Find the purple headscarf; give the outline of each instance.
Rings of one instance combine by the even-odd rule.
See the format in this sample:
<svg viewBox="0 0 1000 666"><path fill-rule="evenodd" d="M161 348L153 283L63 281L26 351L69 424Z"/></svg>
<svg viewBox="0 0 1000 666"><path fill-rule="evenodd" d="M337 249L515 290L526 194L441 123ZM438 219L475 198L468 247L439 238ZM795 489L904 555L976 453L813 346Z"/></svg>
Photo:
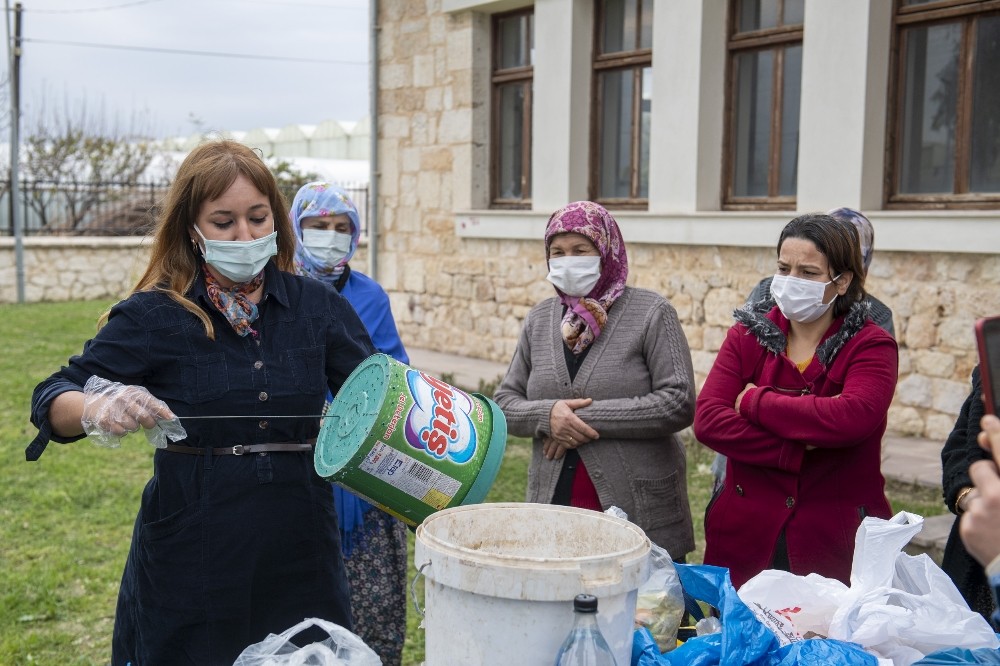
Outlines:
<svg viewBox="0 0 1000 666"><path fill-rule="evenodd" d="M352 257L358 246L360 234L360 218L356 207L345 191L327 182L317 181L302 186L297 193L291 206L290 215L296 237L295 263L297 272L328 282L335 282L344 271L344 267ZM310 217L333 216L345 213L351 220L351 247L346 256L335 266L329 266L315 257L302 244L302 219Z"/></svg>
<svg viewBox="0 0 1000 666"><path fill-rule="evenodd" d="M568 308L561 324L562 337L574 354L579 354L589 347L600 334L607 320L607 313L617 298L623 293L628 273L628 261L625 246L617 223L608 211L599 204L588 201L578 201L567 205L553 213L548 222L544 236L547 263L551 241L556 235L564 233L577 233L586 237L596 246L601 258L601 274L593 289L585 297L571 297L556 289L561 301Z"/></svg>

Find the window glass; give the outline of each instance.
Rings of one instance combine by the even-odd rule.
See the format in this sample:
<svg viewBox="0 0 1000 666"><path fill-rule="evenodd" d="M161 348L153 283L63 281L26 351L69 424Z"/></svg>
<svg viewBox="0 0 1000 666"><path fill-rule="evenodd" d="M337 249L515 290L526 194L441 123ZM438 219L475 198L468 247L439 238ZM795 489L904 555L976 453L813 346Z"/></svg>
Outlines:
<svg viewBox="0 0 1000 666"><path fill-rule="evenodd" d="M642 69L640 120L639 151L639 190L638 194L640 198L648 198L650 135L651 105L652 97L652 70L649 66Z"/></svg>
<svg viewBox="0 0 1000 666"><path fill-rule="evenodd" d="M640 42L639 46L644 49L648 49L652 48L652 44L653 38L652 34L653 18L653 0L643 0L642 4L641 29Z"/></svg>
<svg viewBox="0 0 1000 666"><path fill-rule="evenodd" d="M740 0L738 14L738 32L759 30L777 27L778 23L778 0Z"/></svg>
<svg viewBox="0 0 1000 666"><path fill-rule="evenodd" d="M785 0L783 22L786 25L802 24L804 20L804 0Z"/></svg>
<svg viewBox="0 0 1000 666"><path fill-rule="evenodd" d="M634 50L636 46L635 38L636 34L636 14L637 0L607 0L604 5L604 18L602 48L602 53L611 53Z"/></svg>
<svg viewBox="0 0 1000 666"><path fill-rule="evenodd" d="M505 207L522 207L530 204L531 188L531 100L534 44L533 35L533 13L529 10L521 10L513 13L497 15L493 19L493 48L494 52L491 95L490 194L493 205Z"/></svg>
<svg viewBox="0 0 1000 666"><path fill-rule="evenodd" d="M939 193L952 192L954 187L955 139L961 27L957 22L909 28L904 33L906 48L905 71L905 88L903 96L902 143L900 189L901 193Z"/></svg>
<svg viewBox="0 0 1000 666"><path fill-rule="evenodd" d="M972 112L970 178L970 190L974 192L1000 192L1000 14L981 18L977 23L974 60L974 78L972 86Z"/></svg>
<svg viewBox="0 0 1000 666"><path fill-rule="evenodd" d="M774 52L770 50L741 52L735 59L735 79L736 83L733 136L734 160L733 195L741 197L755 196L760 198L769 194L768 184L771 132L771 114L773 79L773 64Z"/></svg>
<svg viewBox="0 0 1000 666"><path fill-rule="evenodd" d="M518 82L500 86L498 90L500 97L500 122L498 142L498 186L497 197L501 199L522 199L522 175L524 171L522 144L524 125L525 84Z"/></svg>
<svg viewBox="0 0 1000 666"><path fill-rule="evenodd" d="M792 196L796 195L797 171L797 158L799 131L799 117L801 81L802 45L784 48L781 129L779 188L778 194L782 196Z"/></svg>
<svg viewBox="0 0 1000 666"><path fill-rule="evenodd" d="M653 0L595 0L597 17L600 22L595 31L597 38L594 62L594 132L591 138L590 196L599 201L615 200L616 204L642 206L648 197L648 173L652 76L651 63Z"/></svg>
<svg viewBox="0 0 1000 666"><path fill-rule="evenodd" d="M600 135L599 198L629 198L631 194L632 130L633 70L613 70L599 73L598 78L602 103Z"/></svg>
<svg viewBox="0 0 1000 666"><path fill-rule="evenodd" d="M530 16L521 15L501 18L497 22L498 48L497 69L505 69L528 66L532 64L531 59L532 53Z"/></svg>

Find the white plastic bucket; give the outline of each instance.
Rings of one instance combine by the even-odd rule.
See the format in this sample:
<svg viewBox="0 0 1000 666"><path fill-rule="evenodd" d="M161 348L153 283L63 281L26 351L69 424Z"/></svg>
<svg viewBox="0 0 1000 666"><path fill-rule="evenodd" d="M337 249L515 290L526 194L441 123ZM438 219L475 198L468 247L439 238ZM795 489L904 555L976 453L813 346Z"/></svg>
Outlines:
<svg viewBox="0 0 1000 666"><path fill-rule="evenodd" d="M574 623L572 600L579 593L594 594L599 600L598 623L620 666L627 666L630 661L637 591L648 575L650 542L641 529L631 523L599 512L560 506L522 503L495 503L452 507L429 516L416 530L414 565L425 578L424 593L425 663L429 666L537 665L553 663L559 648Z"/></svg>

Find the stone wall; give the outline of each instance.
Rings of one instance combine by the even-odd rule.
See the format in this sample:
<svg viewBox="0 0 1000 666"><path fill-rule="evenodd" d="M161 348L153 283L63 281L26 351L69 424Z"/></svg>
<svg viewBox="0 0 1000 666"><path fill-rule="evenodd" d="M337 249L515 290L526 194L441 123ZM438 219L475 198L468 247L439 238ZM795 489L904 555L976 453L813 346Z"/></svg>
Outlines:
<svg viewBox="0 0 1000 666"><path fill-rule="evenodd" d="M993 255L929 255L918 257L903 253L877 253L866 286L892 309L899 346L899 380L890 414L890 429L899 433L944 441L968 392L968 379L976 361L973 322L985 313L1000 313L1000 258ZM547 282L541 242L474 240L457 240L446 258L414 251L394 260L382 254L380 266L401 262L405 271L421 265L422 279L405 291L392 293L394 315L406 344L507 362L513 354L523 318L532 305L554 293ZM670 247L629 242L630 284L661 292L675 306L690 344L697 381L700 387L733 320L732 313L760 278L773 272L773 251L717 247Z"/></svg>
<svg viewBox="0 0 1000 666"><path fill-rule="evenodd" d="M107 299L121 297L137 281L148 259L148 244L140 237L28 237L23 240L24 285L25 301L30 302ZM13 303L18 301L15 247L13 238L0 238L0 303Z"/></svg>
<svg viewBox="0 0 1000 666"><path fill-rule="evenodd" d="M140 277L148 261L149 251L149 240L139 237L28 237L24 241L25 302L46 302L80 300L115 299L123 297ZM18 299L15 248L13 238L0 238L0 303L16 303ZM367 248L361 247L351 263L361 271L366 269Z"/></svg>

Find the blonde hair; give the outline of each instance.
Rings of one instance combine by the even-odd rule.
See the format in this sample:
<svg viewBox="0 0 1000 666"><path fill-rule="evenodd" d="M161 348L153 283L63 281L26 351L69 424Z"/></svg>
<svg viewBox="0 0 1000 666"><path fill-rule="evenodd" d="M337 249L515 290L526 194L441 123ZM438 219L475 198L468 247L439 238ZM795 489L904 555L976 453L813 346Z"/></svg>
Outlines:
<svg viewBox="0 0 1000 666"><path fill-rule="evenodd" d="M200 307L185 296L191 287L199 270L200 252L191 241L190 232L204 203L221 197L239 176L244 176L268 199L277 233L277 254L274 260L280 271L294 272L295 239L288 214L288 206L270 170L257 153L244 145L230 140L215 140L201 144L184 159L169 189L157 221L149 262L144 273L127 296L143 291L162 291L201 321L209 338L214 340L214 328L208 314ZM105 313L99 322L104 323L110 313Z"/></svg>

